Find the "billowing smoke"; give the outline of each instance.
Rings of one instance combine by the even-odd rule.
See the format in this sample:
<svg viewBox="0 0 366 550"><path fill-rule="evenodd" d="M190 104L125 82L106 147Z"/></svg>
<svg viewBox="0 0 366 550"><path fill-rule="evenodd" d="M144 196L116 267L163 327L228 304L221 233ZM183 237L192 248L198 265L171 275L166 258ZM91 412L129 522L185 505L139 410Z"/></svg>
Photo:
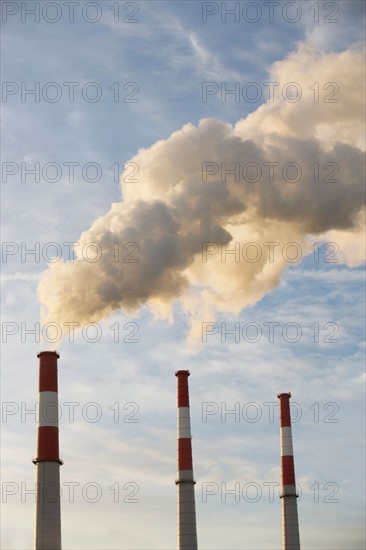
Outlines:
<svg viewBox="0 0 366 550"><path fill-rule="evenodd" d="M113 204L109 212L95 221L81 236L76 254L90 243L97 243L100 256L94 263L80 254L74 262L53 262L43 276L38 289L44 321L85 323L101 320L115 310L135 311L144 303L158 315L169 316L172 302L178 298L190 319L211 320L218 311L238 312L247 305L253 304L278 283L285 268L310 252L310 240L330 240L340 247L338 257L352 267L364 260L357 245L362 229L364 194L363 118L362 111L364 76L363 54L357 50L326 54L309 49L303 45L286 59L273 65L268 80L279 83L269 101L234 126L213 119L203 119L197 127L188 124L165 140L159 141L148 149L142 149L131 159L122 178L124 201ZM296 82L284 100L282 83Z"/></svg>

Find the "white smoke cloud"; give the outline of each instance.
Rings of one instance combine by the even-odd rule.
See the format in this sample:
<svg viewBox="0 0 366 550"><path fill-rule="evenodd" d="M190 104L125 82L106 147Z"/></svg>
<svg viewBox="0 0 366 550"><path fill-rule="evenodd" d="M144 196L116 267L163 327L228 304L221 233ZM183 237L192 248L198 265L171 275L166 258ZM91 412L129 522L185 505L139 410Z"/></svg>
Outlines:
<svg viewBox="0 0 366 550"><path fill-rule="evenodd" d="M364 102L365 92L365 71L364 52L359 49L351 49L338 53L326 53L314 49L302 42L296 51L288 55L286 60L275 62L270 69L268 81L281 84L274 87L276 101L267 103L236 124L236 129L239 135L254 135L257 142L263 143L275 139L280 135L293 136L302 139L319 140L324 149L330 149L339 141L365 150ZM294 82L300 84L301 99L293 103L284 101L282 95L284 84Z"/></svg>
<svg viewBox="0 0 366 550"><path fill-rule="evenodd" d="M352 267L363 261L357 243L362 229L360 224L364 193L364 173L362 108L364 69L362 53L356 50L325 54L302 45L287 58L272 65L269 79L280 83L273 101L268 102L234 126L212 119L203 119L196 127L189 123L165 140L158 141L148 149L142 149L133 157L124 177L123 189L124 201L113 205L107 214L99 218L80 236L76 261L52 263L40 281L38 292L44 322L96 322L116 310L133 311L145 303L159 315L169 317L171 305L178 298L192 322L191 337L198 336L193 319L211 320L218 311L240 312L242 308L254 304L279 283L281 275L293 258L309 254L309 236L333 240L346 249L340 259ZM295 103L284 100L281 94L281 84L295 81L302 89L302 98ZM97 243L102 255L93 263L78 251L87 248L88 243ZM232 175L223 176L223 166L232 171L239 162L239 181ZM338 103L324 103L324 96L335 90ZM314 102L313 82L319 82L319 102ZM254 182L258 167L262 174L258 182ZM137 170L131 178L131 166ZM295 180L300 166L301 177ZM315 182L317 167L319 182ZM334 83L324 90L326 83Z"/></svg>

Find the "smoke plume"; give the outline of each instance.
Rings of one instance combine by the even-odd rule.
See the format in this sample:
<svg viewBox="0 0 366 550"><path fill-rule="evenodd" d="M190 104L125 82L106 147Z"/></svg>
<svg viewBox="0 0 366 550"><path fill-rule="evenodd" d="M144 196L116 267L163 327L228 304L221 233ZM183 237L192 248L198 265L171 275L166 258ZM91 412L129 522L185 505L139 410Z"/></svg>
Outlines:
<svg viewBox="0 0 366 550"><path fill-rule="evenodd" d="M360 264L363 258L357 243L362 231L364 195L364 132L362 110L364 78L363 54L357 50L325 54L302 45L286 59L276 63L270 68L269 81L278 82L271 100L234 126L214 119L202 119L197 128L191 123L147 149L141 149L131 160L123 177L123 202L112 204L110 211L96 220L80 237L76 261L51 263L40 281L38 292L44 322L97 322L116 310L135 311L145 303L159 316L169 316L172 302L178 298L189 319L212 320L218 311L239 312L244 307L255 303L278 284L284 269L310 252L309 241L323 239L338 243L341 260L351 266ZM301 98L294 102L283 99L281 83L296 82L301 88ZM90 243L97 243L101 256L93 262L78 253ZM136 173L131 177L131 166Z"/></svg>

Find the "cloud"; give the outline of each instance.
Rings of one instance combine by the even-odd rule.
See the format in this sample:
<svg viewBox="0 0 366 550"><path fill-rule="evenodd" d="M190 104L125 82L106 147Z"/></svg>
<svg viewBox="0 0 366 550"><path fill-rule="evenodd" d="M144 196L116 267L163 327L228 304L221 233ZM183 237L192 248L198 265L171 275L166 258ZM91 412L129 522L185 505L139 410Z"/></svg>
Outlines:
<svg viewBox="0 0 366 550"><path fill-rule="evenodd" d="M2 273L1 276L1 280L2 282L9 281L37 281L41 278L39 273L28 273L14 272L16 273L8 274Z"/></svg>
<svg viewBox="0 0 366 550"><path fill-rule="evenodd" d="M339 238L342 245L359 239L361 210L364 196L363 179L364 164L361 135L360 108L362 100L363 64L360 51L354 50L325 54L301 45L283 61L274 63L270 71L271 79L280 83L296 82L304 97L295 102L278 95L234 126L212 119L203 119L197 127L187 124L168 138L138 152L131 160L122 179L124 202L114 203L107 214L99 218L80 236L76 261L55 263L43 274L38 291L44 320L89 322L99 320L118 310L132 311L147 303L157 314L168 316L174 300L179 299L192 324L191 337L195 337L194 318L214 318L217 311L239 312L242 308L254 304L279 283L281 275L296 255L303 258L310 251L306 240L309 235ZM321 74L320 94L324 93L324 83L337 83L327 93L339 90L339 103L314 102L314 92L308 88L318 79ZM351 246L341 258L350 265L358 265L361 260L358 248L353 255Z"/></svg>
<svg viewBox="0 0 366 550"><path fill-rule="evenodd" d="M365 75L364 52L360 49L353 48L337 53L327 53L313 48L306 43L301 43L296 51L289 54L285 60L276 62L271 67L269 73L269 81L278 83L274 88L274 101L264 104L246 118L237 123L236 128L239 135L255 134L256 141L267 142L272 141L283 135L320 141L323 147L330 151L338 141L365 150L364 123L364 103ZM288 89L288 95L292 92L297 101L285 101L286 87L290 82L298 85Z"/></svg>

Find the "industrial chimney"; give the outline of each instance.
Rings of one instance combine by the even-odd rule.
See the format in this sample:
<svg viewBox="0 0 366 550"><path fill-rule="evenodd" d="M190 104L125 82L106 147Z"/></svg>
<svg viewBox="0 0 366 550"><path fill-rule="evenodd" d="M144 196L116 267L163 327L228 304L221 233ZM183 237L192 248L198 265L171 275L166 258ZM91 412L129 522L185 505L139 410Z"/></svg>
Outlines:
<svg viewBox="0 0 366 550"><path fill-rule="evenodd" d="M177 377L177 404L178 408L177 415L178 460L178 474L176 482L178 490L177 512L178 514L178 550L197 550L196 514L195 509L195 503L193 471L192 459L191 436L189 402L188 376L191 374L188 370L180 370L175 373Z"/></svg>
<svg viewBox="0 0 366 550"><path fill-rule="evenodd" d="M282 484L282 492L281 496L282 502L282 518L283 550L300 550L300 543L297 504L297 499L293 453L290 410L290 402L291 392L287 393L281 393L276 396L280 399L280 428L281 450Z"/></svg>
<svg viewBox="0 0 366 550"><path fill-rule="evenodd" d="M38 431L37 454L33 462L36 466L37 475L36 494L35 550L61 550L61 522L60 499L60 474L59 470L62 463L59 456L58 401L58 390L57 361L60 355L55 351L45 351L38 354L39 362L39 389L38 412Z"/></svg>

